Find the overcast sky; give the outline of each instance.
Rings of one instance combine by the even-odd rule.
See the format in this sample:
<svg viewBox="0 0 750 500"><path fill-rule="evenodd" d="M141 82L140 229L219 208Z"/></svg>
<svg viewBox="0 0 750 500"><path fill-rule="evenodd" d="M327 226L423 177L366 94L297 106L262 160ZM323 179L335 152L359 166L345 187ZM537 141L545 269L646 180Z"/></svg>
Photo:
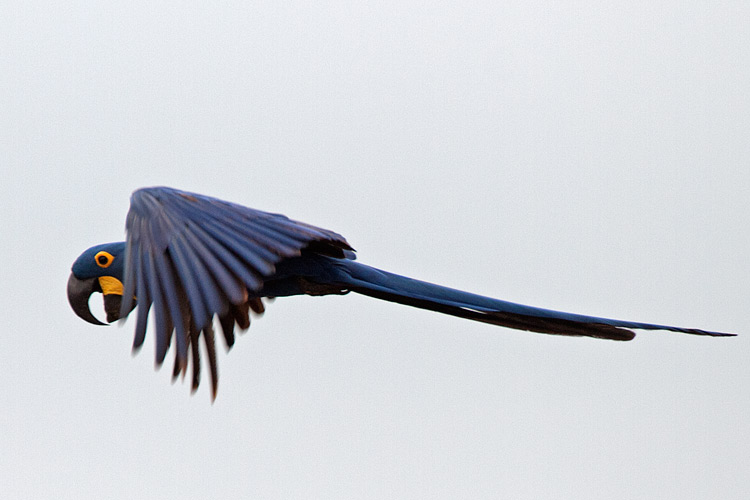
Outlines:
<svg viewBox="0 0 750 500"><path fill-rule="evenodd" d="M467 2L90 2L86 1L0 3L0 235L0 296L2 302L0 486L3 498L536 499L744 499L750 497L750 315L750 97L750 8L746 2L695 1ZM642 331L632 343L555 337L503 329L353 295L278 299L219 363L221 376L218 400L212 406L207 380L193 397L185 383L170 384L171 366L154 372L152 336L138 356L130 356L133 325L97 327L78 320L66 304L65 285L73 260L90 245L123 239L130 192L147 185L169 185L276 212L342 233L358 251L360 261L398 273L504 299L567 311L743 334L731 340Z"/></svg>

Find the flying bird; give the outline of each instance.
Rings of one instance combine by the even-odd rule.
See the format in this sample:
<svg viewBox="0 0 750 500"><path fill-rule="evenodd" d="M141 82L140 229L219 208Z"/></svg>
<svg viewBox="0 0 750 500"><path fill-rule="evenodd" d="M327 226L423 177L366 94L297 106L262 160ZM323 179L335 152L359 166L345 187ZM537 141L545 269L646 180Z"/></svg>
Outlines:
<svg viewBox="0 0 750 500"><path fill-rule="evenodd" d="M126 223L126 241L102 244L87 249L74 262L67 286L68 299L74 312L89 323L105 325L90 312L88 301L93 292L102 292L107 323L125 318L136 308L134 351L144 343L149 312L153 311L157 367L162 365L171 343L175 345L174 377L187 372L188 358L192 360L192 390L196 390L200 380L201 362L199 344L202 338L207 353L213 399L216 395L218 377L213 319L217 316L227 348L235 343L235 326L244 331L250 324L250 311L261 315L265 308L263 299L304 294L316 296L354 292L381 299L504 327L548 334L626 341L635 338L634 330L666 330L683 333L721 337L733 334L654 324L609 319L543 309L486 297L400 276L356 262L354 250L344 237L334 232L290 219L283 215L265 212L206 196L165 187L141 188L133 193Z"/></svg>

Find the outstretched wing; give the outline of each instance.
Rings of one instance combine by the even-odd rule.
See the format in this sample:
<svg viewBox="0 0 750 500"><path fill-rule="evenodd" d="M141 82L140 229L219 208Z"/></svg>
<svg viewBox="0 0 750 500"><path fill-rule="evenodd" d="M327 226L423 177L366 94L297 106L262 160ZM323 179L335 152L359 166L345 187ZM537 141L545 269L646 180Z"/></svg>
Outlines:
<svg viewBox="0 0 750 500"><path fill-rule="evenodd" d="M138 349L144 342L149 311L153 311L155 328L157 365L161 365L174 335L176 348L175 375L186 372L188 353L192 349L193 369L193 388L198 386L200 365L198 340L202 335L207 348L215 396L217 376L212 320L215 315L219 316L225 338L229 347L234 343L234 324L243 329L249 326L248 310L263 312L263 304L252 294L263 287L264 279L274 274L276 264L283 259L300 255L302 249L310 248L327 255L342 257L353 250L342 236L334 232L291 220L285 216L261 211L209 197L164 187L141 188L133 193L126 223L127 237L125 260L125 277L121 317L125 317L131 309L134 294L138 302L134 349Z"/></svg>

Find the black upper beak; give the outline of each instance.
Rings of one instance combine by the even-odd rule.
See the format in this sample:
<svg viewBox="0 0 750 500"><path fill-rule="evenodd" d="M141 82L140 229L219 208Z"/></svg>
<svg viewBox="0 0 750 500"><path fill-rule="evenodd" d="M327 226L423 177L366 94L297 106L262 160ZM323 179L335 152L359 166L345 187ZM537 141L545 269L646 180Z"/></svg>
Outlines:
<svg viewBox="0 0 750 500"><path fill-rule="evenodd" d="M91 313L88 303L89 298L94 292L101 291L97 278L91 278L83 280L78 279L72 272L68 280L67 291L69 302L74 312L81 318L90 323L97 325L107 325L99 320Z"/></svg>

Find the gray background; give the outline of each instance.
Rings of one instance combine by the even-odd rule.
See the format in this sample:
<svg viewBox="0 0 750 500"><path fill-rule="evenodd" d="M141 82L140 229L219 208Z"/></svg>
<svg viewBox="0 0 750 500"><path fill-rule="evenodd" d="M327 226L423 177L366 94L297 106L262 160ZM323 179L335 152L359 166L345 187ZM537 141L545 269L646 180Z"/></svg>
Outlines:
<svg viewBox="0 0 750 500"><path fill-rule="evenodd" d="M2 301L0 477L3 498L695 498L749 498L750 431L747 426L750 337L748 298L750 111L750 9L745 2L326 2L3 2L0 6L0 209L0 294ZM75 318L66 303L65 284L72 261L89 245L122 239L129 193L146 185L170 185L277 212L345 234L363 262L407 275L506 299L575 312L743 333L738 339L716 339L647 331L630 343L552 337L502 329L356 296L278 299L220 363L219 399L212 405L206 383L193 398L186 383L169 383L170 369L154 372L152 338L138 356L130 357L133 323L101 329Z"/></svg>

